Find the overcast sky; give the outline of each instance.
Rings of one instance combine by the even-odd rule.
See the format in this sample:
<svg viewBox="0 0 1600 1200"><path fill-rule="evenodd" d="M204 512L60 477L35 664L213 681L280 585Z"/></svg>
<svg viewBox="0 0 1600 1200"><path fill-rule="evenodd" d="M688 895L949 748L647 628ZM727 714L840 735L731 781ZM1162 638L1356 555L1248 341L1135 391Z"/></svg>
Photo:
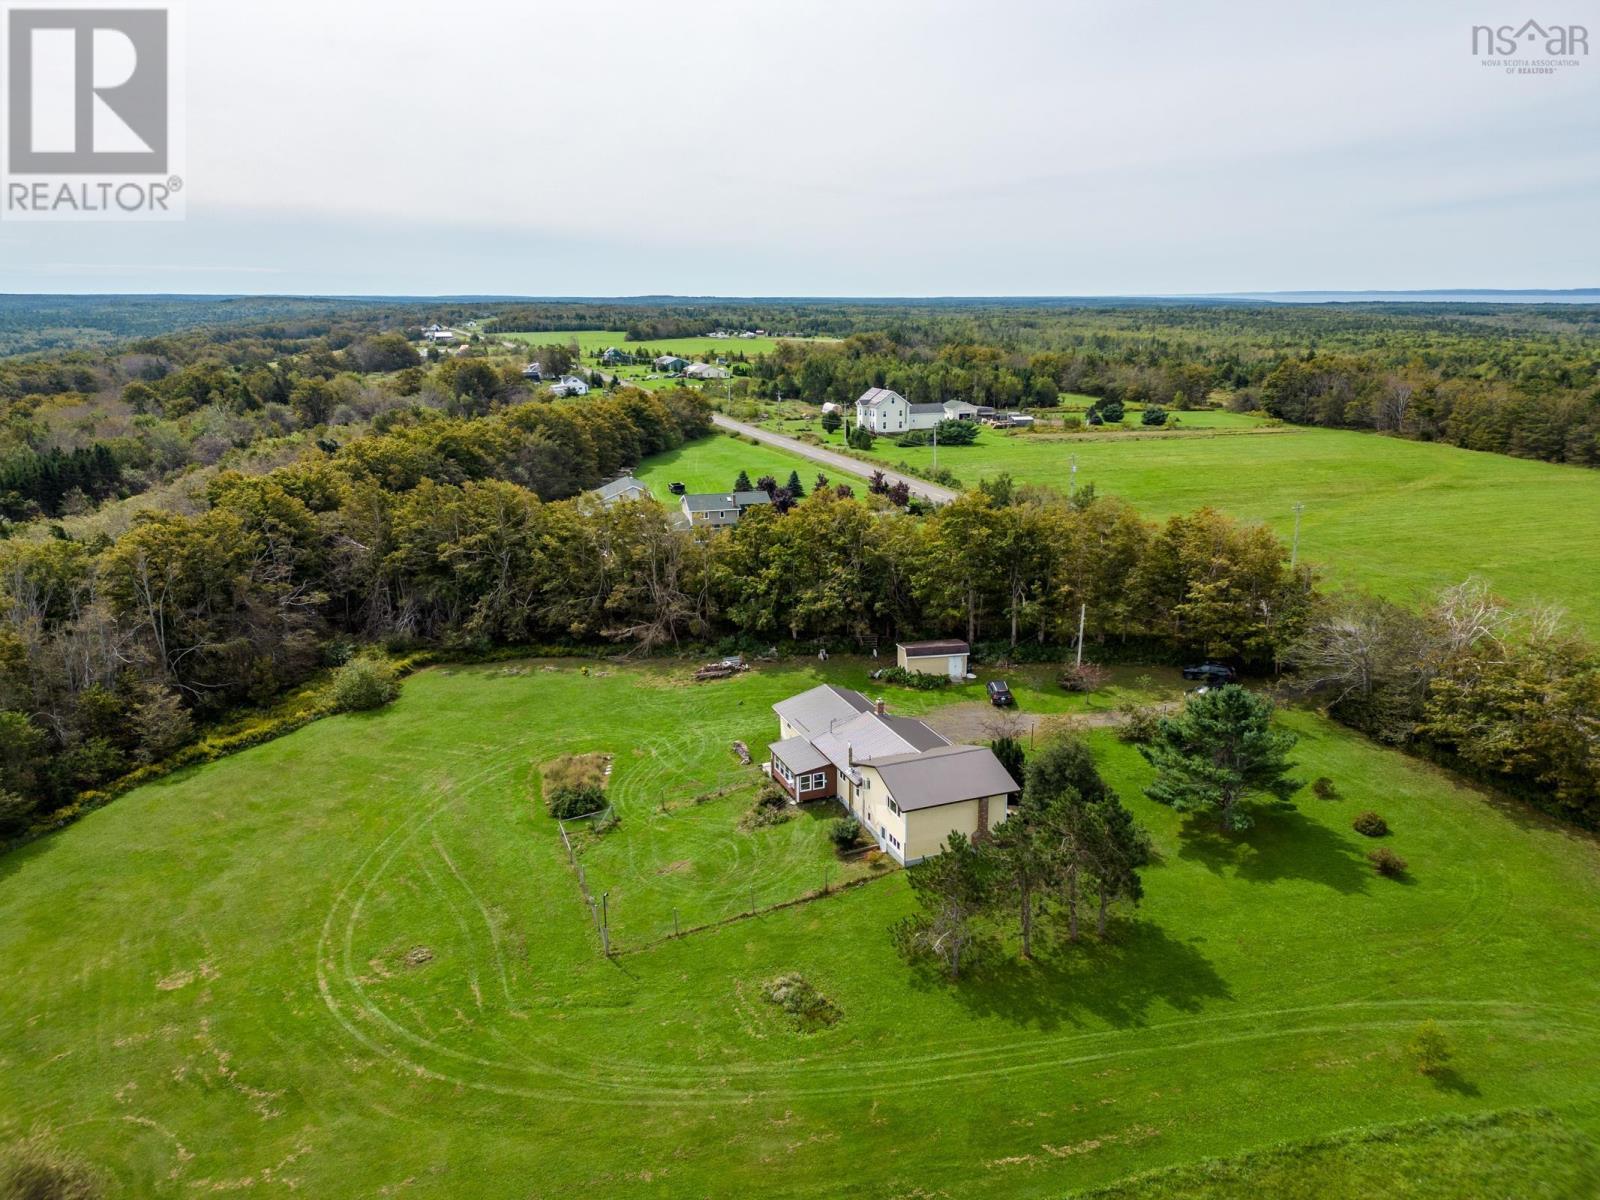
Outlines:
<svg viewBox="0 0 1600 1200"><path fill-rule="evenodd" d="M1432 0L1269 3L877 0L503 0L189 0L187 218L182 224L0 225L0 290L435 294L1056 295L1439 287L1600 286L1600 57L1550 77L1511 77L1471 54L1471 25L1546 20L1600 26L1597 0Z"/></svg>

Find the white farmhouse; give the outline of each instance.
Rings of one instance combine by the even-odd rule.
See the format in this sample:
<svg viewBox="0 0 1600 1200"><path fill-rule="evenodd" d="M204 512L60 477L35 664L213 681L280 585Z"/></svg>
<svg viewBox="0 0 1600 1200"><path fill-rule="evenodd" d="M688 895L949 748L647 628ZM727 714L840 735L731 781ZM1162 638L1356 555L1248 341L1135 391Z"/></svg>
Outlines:
<svg viewBox="0 0 1600 1200"><path fill-rule="evenodd" d="M913 405L897 392L882 388L872 388L862 394L856 403L856 422L876 435L897 435L912 430L930 430L945 420L975 420L979 410L969 403L954 400L939 404Z"/></svg>

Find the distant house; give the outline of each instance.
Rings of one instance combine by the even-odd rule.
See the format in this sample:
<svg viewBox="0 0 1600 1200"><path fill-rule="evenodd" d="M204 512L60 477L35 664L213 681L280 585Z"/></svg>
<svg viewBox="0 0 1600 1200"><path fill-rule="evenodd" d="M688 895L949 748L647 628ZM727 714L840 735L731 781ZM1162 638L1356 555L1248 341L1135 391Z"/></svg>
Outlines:
<svg viewBox="0 0 1600 1200"><path fill-rule="evenodd" d="M656 369L671 374L675 374L681 372L690 365L687 359L671 355L663 355L653 360L653 364Z"/></svg>
<svg viewBox="0 0 1600 1200"><path fill-rule="evenodd" d="M554 395L561 397L586 395L590 389L587 382L575 376L569 375L561 375L551 390Z"/></svg>
<svg viewBox="0 0 1600 1200"><path fill-rule="evenodd" d="M608 347L600 354L600 361L605 364L610 365L629 363L633 361L631 354L613 347Z"/></svg>
<svg viewBox="0 0 1600 1200"><path fill-rule="evenodd" d="M950 679L961 679L966 675L970 648L966 642L957 640L936 640L897 644L897 665L904 670L921 674L947 675Z"/></svg>
<svg viewBox="0 0 1600 1200"><path fill-rule="evenodd" d="M896 435L910 431L932 429L944 420L976 420L980 412L978 407L967 402L954 400L939 404L912 404L898 393L889 389L871 388L856 401L856 418L859 425L878 435Z"/></svg>
<svg viewBox="0 0 1600 1200"><path fill-rule="evenodd" d="M725 379L730 377L731 372L724 367L703 363L694 363L683 368L682 373L686 378L703 380L710 379Z"/></svg>
<svg viewBox="0 0 1600 1200"><path fill-rule="evenodd" d="M629 474L593 490L603 505L608 508L621 502L652 498L652 494L646 485Z"/></svg>
<svg viewBox="0 0 1600 1200"><path fill-rule="evenodd" d="M542 382L542 371L541 364L537 362L533 362L524 367L521 373L523 377L536 382Z"/></svg>
<svg viewBox="0 0 1600 1200"><path fill-rule="evenodd" d="M703 494L685 494L680 501L681 511L693 527L720 527L736 524L748 508L771 504L771 498L763 489L725 493Z"/></svg>
<svg viewBox="0 0 1600 1200"><path fill-rule="evenodd" d="M457 336L455 332L437 324L433 324L423 330L422 336L424 340L433 343L447 343L454 342Z"/></svg>
<svg viewBox="0 0 1600 1200"><path fill-rule="evenodd" d="M873 703L859 692L826 684L774 705L780 739L769 745L770 758L764 768L795 803L837 798L886 852L903 865L912 865L940 852L952 831L982 840L1004 820L1021 787L987 747L954 744L920 720L890 715L881 701Z"/></svg>

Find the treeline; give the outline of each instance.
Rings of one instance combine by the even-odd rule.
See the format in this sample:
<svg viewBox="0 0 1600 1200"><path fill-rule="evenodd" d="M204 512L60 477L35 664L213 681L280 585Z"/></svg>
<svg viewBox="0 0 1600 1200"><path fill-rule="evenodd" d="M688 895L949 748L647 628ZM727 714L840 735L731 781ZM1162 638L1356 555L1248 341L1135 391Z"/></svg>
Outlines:
<svg viewBox="0 0 1600 1200"><path fill-rule="evenodd" d="M1288 572L1282 547L1268 534L1208 512L1151 525L1112 500L1074 506L1050 495L970 496L924 519L897 510L881 496L858 501L822 485L785 515L758 509L728 533L683 530L669 509L649 502L605 509L591 497L559 500L618 466L704 430L707 412L696 393L668 391L567 404L526 404L480 419L421 417L318 458L254 477L224 473L210 484L203 513L152 513L108 546L53 539L0 544L0 788L8 834L141 762L160 760L202 723L233 706L266 703L358 642L464 648L559 642L651 647L732 637L748 641L811 640L848 648L873 637L963 632L975 638L1067 638L1085 604L1095 637L1133 637L1264 660L1295 627L1309 596L1306 575Z"/></svg>
<svg viewBox="0 0 1600 1200"><path fill-rule="evenodd" d="M1600 829L1600 650L1566 629L1558 612L1519 613L1503 606L1477 581L1449 589L1420 612L1360 593L1323 598L1312 608L1303 633L1284 653L1304 681L1328 694L1334 716L1381 740L1418 749L1498 785L1508 786L1535 804L1575 823Z"/></svg>

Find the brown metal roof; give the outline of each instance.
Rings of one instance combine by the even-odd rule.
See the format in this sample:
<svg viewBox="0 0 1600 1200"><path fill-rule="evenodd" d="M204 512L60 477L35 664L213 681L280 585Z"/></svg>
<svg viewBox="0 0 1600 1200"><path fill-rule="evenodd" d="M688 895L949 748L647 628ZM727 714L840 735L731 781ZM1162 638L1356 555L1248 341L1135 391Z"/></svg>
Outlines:
<svg viewBox="0 0 1600 1200"><path fill-rule="evenodd" d="M976 746L948 745L913 754L900 755L874 761L870 765L876 769L901 811L915 811L985 797L1019 792L1020 787L989 748Z"/></svg>
<svg viewBox="0 0 1600 1200"><path fill-rule="evenodd" d="M918 657L945 654L967 654L970 650L968 643L958 640L932 640L928 641L897 644L897 649L905 651L908 656Z"/></svg>

